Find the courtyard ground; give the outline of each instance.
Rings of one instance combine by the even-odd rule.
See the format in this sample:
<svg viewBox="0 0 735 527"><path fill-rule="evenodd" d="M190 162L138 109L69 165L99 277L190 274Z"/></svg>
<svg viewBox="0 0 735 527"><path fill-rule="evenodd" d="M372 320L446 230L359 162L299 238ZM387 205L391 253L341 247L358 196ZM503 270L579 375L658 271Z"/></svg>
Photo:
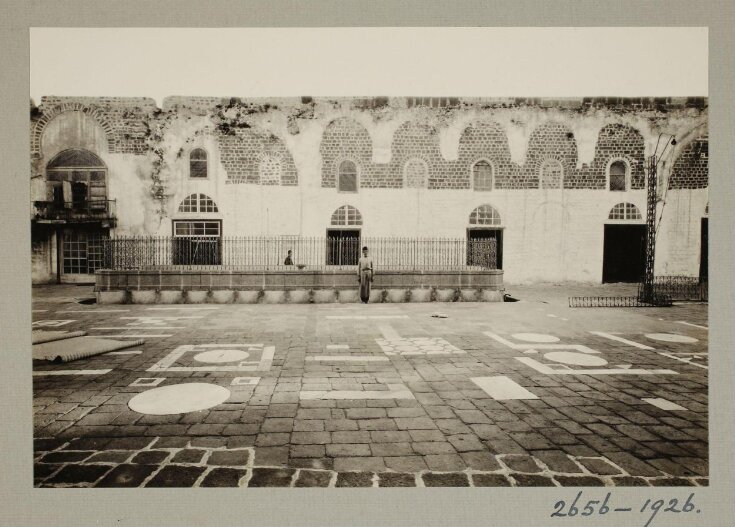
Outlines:
<svg viewBox="0 0 735 527"><path fill-rule="evenodd" d="M92 297L92 286L42 286L33 288L33 329L86 331L90 335L145 340L144 345L58 365L39 361L33 363L34 481L39 487L284 486L507 486L708 485L707 304L682 304L667 308L568 308L567 296L634 294L629 286L508 286L517 303L259 305L85 305L77 300Z"/></svg>

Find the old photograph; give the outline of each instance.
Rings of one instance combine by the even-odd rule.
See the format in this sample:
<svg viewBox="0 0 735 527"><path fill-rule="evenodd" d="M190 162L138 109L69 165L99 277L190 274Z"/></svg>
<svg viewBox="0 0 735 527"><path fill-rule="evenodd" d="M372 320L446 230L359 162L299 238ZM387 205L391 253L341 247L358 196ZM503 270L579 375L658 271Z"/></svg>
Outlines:
<svg viewBox="0 0 735 527"><path fill-rule="evenodd" d="M149 65L118 87L89 92L96 80L114 75L115 62L100 66L73 52L112 39L128 52L124 30L36 30L31 33L30 147L32 312L34 486L42 488L91 487L569 487L709 486L708 314L709 118L706 53L693 70L705 89L683 94L676 84L667 92L641 85L633 94L603 87L587 92L547 93L547 76L528 72L525 92L509 93L471 81L480 58L465 67L467 89L446 92L443 85L417 82L413 91L396 91L386 77L365 79L364 92L339 88L342 76L360 88L359 69L315 68L335 91L284 81L266 94L249 68L281 69L276 59L259 67L260 54L244 44L216 64L163 43L161 53L179 67L178 88L156 83L173 69L141 54L135 60ZM355 43L325 30L326 47L337 56ZM248 77L239 91L217 79L231 69ZM210 37L190 32L177 37L207 49ZM149 29L161 42L177 36L164 29ZM58 64L63 53L69 63L44 75L44 64ZM558 71L557 76L585 77L585 71ZM77 92L71 92L67 79L78 75ZM408 59L402 76L419 71ZM305 52L300 65L316 59Z"/></svg>

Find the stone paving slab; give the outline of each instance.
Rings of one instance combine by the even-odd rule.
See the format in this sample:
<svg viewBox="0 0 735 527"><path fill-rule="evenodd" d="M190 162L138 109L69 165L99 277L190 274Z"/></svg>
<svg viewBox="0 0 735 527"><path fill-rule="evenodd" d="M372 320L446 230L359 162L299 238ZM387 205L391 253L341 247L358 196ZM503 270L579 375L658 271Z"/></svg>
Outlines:
<svg viewBox="0 0 735 527"><path fill-rule="evenodd" d="M568 309L562 289L517 287L512 291L521 302L489 304L460 303L443 306L447 319L430 317L436 307L412 304L379 305L218 305L201 312L183 304L178 311L155 311L144 305L121 305L114 311L71 303L71 295L49 288L34 288L35 320L71 320L64 329L86 331L96 336L113 332L93 328L122 327L115 334L163 333L156 326L175 327L166 338L150 338L130 354L106 354L61 365L34 363L34 372L111 370L103 374L77 374L34 377L34 483L41 487L139 486L373 486L568 486L708 485L707 305L688 304L668 308ZM229 390L230 397L221 404L195 412L165 415L143 415L127 405L138 394L155 388L134 385L148 376L161 378L158 388L192 382L213 384ZM196 359L244 355L246 363L265 365L256 373L245 373ZM504 389L486 392L471 379L502 377ZM690 337L696 342L665 342L648 337L660 333ZM337 361L312 359L331 355L388 359ZM385 349L386 341L410 342L417 350ZM536 399L514 399L514 385L534 395ZM172 353L184 347L198 351L171 360ZM381 318L339 318L358 311ZM586 362L598 364L596 374L585 373ZM272 360L262 362L263 350L273 348ZM545 366L540 370L519 359L529 358ZM148 372L155 364L167 364L166 371Z"/></svg>

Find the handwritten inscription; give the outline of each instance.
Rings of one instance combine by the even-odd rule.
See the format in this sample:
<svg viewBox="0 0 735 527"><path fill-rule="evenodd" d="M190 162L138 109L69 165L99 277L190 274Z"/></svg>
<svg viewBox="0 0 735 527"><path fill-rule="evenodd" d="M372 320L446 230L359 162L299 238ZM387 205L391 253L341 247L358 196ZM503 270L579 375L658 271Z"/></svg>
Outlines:
<svg viewBox="0 0 735 527"><path fill-rule="evenodd" d="M600 515L611 513L637 513L643 515L646 520L642 527L650 527L659 513L693 513L697 514L701 512L694 503L694 493L690 494L682 504L679 499L674 498L668 499L648 499L638 508L637 506L619 507L611 505L611 495L609 491L602 500L581 498L584 492L580 491L572 501L568 503L562 500L556 502L551 517L568 517Z"/></svg>

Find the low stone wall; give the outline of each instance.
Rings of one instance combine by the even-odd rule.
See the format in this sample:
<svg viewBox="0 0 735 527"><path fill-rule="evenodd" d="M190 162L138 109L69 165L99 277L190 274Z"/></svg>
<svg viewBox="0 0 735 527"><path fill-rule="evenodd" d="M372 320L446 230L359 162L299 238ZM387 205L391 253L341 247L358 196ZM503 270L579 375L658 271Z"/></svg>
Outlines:
<svg viewBox="0 0 735 527"><path fill-rule="evenodd" d="M349 303L359 301L357 277L355 271L339 270L238 271L216 270L132 270L124 271L98 270L95 274L97 303L327 303L334 302ZM370 302L399 302L503 301L503 270L467 271L381 271L375 275Z"/></svg>

